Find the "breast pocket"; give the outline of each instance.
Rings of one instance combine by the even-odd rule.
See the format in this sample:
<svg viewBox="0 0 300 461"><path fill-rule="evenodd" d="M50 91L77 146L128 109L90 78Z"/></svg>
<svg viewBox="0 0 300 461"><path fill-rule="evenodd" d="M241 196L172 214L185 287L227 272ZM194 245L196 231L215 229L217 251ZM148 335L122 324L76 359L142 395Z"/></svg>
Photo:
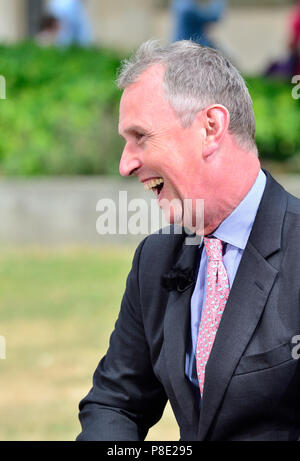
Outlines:
<svg viewBox="0 0 300 461"><path fill-rule="evenodd" d="M292 356L292 349L293 345L289 342L280 345L273 349L258 354L245 356L242 357L235 371L234 375L239 375L253 372L270 368L277 366L291 360L294 360Z"/></svg>

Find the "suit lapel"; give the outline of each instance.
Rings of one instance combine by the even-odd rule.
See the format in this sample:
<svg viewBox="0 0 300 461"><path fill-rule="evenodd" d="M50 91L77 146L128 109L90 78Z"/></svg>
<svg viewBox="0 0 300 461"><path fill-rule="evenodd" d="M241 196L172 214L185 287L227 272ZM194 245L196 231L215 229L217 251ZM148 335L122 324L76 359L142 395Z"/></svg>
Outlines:
<svg viewBox="0 0 300 461"><path fill-rule="evenodd" d="M185 362L186 344L188 336L190 332L190 302L195 284L195 269L199 252L198 245L189 246L183 245L182 251L176 265L169 273L177 274L173 280L173 286L170 291L164 322L164 341L166 356L166 363L173 391L180 406L182 411L190 425L197 427L199 418L198 411L191 385L185 376ZM194 276L192 281L190 276L185 284L179 274L189 274L191 270Z"/></svg>
<svg viewBox="0 0 300 461"><path fill-rule="evenodd" d="M287 203L287 194L266 171L267 184L254 224L229 296L228 300L206 368L205 383L200 416L198 435L198 440L203 440L207 435L214 418L223 400L232 375L256 328L263 313L268 297L279 271L267 261L271 255L279 251L281 242L282 227Z"/></svg>
<svg viewBox="0 0 300 461"><path fill-rule="evenodd" d="M189 312L190 299L193 291L193 287L191 287L181 295L173 291L170 295L169 301L165 318L164 330L165 340L166 362L171 384L177 401L181 408L181 410L190 425L197 427L199 417L194 395L191 387L185 375L185 362L186 340L190 317Z"/></svg>
<svg viewBox="0 0 300 461"><path fill-rule="evenodd" d="M262 314L270 291L273 285L277 272L249 243L244 254L225 309L206 368L204 391L200 418L199 433L199 439L203 440L222 401L227 387L238 363L257 326Z"/></svg>

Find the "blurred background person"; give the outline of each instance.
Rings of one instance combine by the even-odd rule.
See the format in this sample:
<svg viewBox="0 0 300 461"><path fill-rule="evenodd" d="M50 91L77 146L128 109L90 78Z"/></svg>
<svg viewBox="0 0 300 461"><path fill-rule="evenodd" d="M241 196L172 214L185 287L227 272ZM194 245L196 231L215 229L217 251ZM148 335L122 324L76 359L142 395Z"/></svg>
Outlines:
<svg viewBox="0 0 300 461"><path fill-rule="evenodd" d="M187 40L191 39L201 45L216 48L216 45L209 39L209 27L214 23L220 21L224 14L227 6L227 0L213 0L209 1L191 0L172 0L172 11L174 19L174 26L173 41L183 40Z"/></svg>
<svg viewBox="0 0 300 461"><path fill-rule="evenodd" d="M59 22L59 30L57 38L57 44L61 46L68 46L73 44L85 47L90 45L92 42L92 36L90 23L84 6L81 0L50 0L47 6L48 13L54 17Z"/></svg>
<svg viewBox="0 0 300 461"><path fill-rule="evenodd" d="M293 9L291 13L290 20L290 39L289 46L291 51L293 63L293 75L300 75L300 1L298 1L296 5Z"/></svg>
<svg viewBox="0 0 300 461"><path fill-rule="evenodd" d="M271 77L277 77L286 78L290 79L292 76L300 74L300 1L297 1L295 5L292 9L289 15L288 24L288 45L286 55L284 58L272 62L268 65L264 75Z"/></svg>
<svg viewBox="0 0 300 461"><path fill-rule="evenodd" d="M36 36L36 42L41 46L50 46L56 44L59 32L59 23L55 17L50 15L45 15L47 16L42 17L38 34Z"/></svg>

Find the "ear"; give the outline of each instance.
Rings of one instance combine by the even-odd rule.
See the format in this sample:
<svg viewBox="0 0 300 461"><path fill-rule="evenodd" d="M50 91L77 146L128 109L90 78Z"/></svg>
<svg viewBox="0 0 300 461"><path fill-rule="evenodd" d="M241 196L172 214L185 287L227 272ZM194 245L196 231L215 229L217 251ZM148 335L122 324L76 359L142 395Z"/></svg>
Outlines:
<svg viewBox="0 0 300 461"><path fill-rule="evenodd" d="M215 104L210 106L203 110L202 115L202 121L204 129L205 136L203 148L203 157L206 158L208 157L218 149L225 135L228 131L229 126L230 122L230 115L228 110L222 105Z"/></svg>

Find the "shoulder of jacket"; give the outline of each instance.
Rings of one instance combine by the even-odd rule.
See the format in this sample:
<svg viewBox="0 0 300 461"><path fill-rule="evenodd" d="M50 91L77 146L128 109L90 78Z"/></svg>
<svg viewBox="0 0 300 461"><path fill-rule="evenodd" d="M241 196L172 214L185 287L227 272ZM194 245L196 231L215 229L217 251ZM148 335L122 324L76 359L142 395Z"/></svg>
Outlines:
<svg viewBox="0 0 300 461"><path fill-rule="evenodd" d="M296 214L300 216L300 199L289 193L287 193L288 200L287 205L287 212L290 213Z"/></svg>

